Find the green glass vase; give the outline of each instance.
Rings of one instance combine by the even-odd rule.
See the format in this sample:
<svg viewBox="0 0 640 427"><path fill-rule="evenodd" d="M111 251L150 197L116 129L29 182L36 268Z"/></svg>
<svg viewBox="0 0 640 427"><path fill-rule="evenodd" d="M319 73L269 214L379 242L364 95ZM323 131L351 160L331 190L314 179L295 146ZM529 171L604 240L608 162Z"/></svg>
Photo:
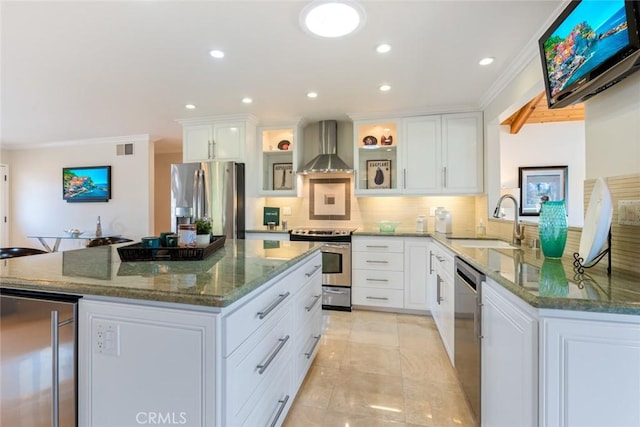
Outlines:
<svg viewBox="0 0 640 427"><path fill-rule="evenodd" d="M567 235L567 222L565 205L565 201L548 201L542 204L539 220L539 235L541 248L545 257L552 258L561 258L563 254L566 243Z"/></svg>

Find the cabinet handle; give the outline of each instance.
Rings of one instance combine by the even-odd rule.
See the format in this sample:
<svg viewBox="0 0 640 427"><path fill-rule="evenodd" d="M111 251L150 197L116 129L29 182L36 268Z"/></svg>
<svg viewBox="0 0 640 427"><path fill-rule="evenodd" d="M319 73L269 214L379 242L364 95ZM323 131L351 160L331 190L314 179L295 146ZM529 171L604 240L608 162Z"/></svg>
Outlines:
<svg viewBox="0 0 640 427"><path fill-rule="evenodd" d="M216 144L214 139L212 139L211 144L211 157L210 157L212 160L215 159L216 155L215 154L215 144Z"/></svg>
<svg viewBox="0 0 640 427"><path fill-rule="evenodd" d="M318 269L322 267L322 264L318 265L315 265L313 270L311 272L305 273L306 278L307 277L311 277Z"/></svg>
<svg viewBox="0 0 640 427"><path fill-rule="evenodd" d="M319 342L321 337L321 334L318 335L313 337L314 341L315 341L311 348L309 352L305 352L304 356L305 355L307 359L309 359L313 353Z"/></svg>
<svg viewBox="0 0 640 427"><path fill-rule="evenodd" d="M439 275L437 275L437 289L436 302L440 305L443 300L443 299L441 296L441 281L442 281Z"/></svg>
<svg viewBox="0 0 640 427"><path fill-rule="evenodd" d="M313 308L317 303L320 299L322 295L320 294L315 296L313 301L310 305L306 306L305 305L305 310L308 312L312 310Z"/></svg>
<svg viewBox="0 0 640 427"><path fill-rule="evenodd" d="M429 274L433 274L434 272L432 264L433 256L433 252L431 251L429 251Z"/></svg>
<svg viewBox="0 0 640 427"><path fill-rule="evenodd" d="M447 166L443 167L443 180L444 184L443 187L446 188L447 188Z"/></svg>
<svg viewBox="0 0 640 427"><path fill-rule="evenodd" d="M403 170L403 188L406 189L407 187L407 172L405 167Z"/></svg>
<svg viewBox="0 0 640 427"><path fill-rule="evenodd" d="M51 317L50 325L51 341L52 363L52 394L51 403L52 427L59 427L59 328L66 325L75 322L73 317L62 322L59 322L59 312L56 310L51 310Z"/></svg>
<svg viewBox="0 0 640 427"><path fill-rule="evenodd" d="M389 248L388 245L366 245L367 248L374 248L387 249Z"/></svg>
<svg viewBox="0 0 640 427"><path fill-rule="evenodd" d="M211 145L211 141L209 139L207 142L207 158L210 159L212 158L211 149L212 149Z"/></svg>
<svg viewBox="0 0 640 427"><path fill-rule="evenodd" d="M284 399L278 400L278 405L279 407L273 421L270 425L270 427L274 427L277 423L277 422L283 411L289 399L289 395L285 395Z"/></svg>
<svg viewBox="0 0 640 427"><path fill-rule="evenodd" d="M377 300L381 300L388 301L389 298L387 297L378 297L366 296L366 299Z"/></svg>
<svg viewBox="0 0 640 427"><path fill-rule="evenodd" d="M288 334L285 338L278 339L279 343L273 352L269 356L266 361L256 366L260 375L262 375L268 367L273 360L286 344L290 337Z"/></svg>
<svg viewBox="0 0 640 427"><path fill-rule="evenodd" d="M445 258L443 257L439 257L441 256L436 255L436 259L440 262L444 262L445 260Z"/></svg>
<svg viewBox="0 0 640 427"><path fill-rule="evenodd" d="M388 261L380 260L366 260L366 263L383 264L388 264Z"/></svg>
<svg viewBox="0 0 640 427"><path fill-rule="evenodd" d="M287 292L283 294L279 294L278 298L270 305L265 309L256 313L261 320L263 319L274 309L283 301L290 295L290 292Z"/></svg>
<svg viewBox="0 0 640 427"><path fill-rule="evenodd" d="M377 282L389 282L389 280L387 279L381 279L371 278L367 278L366 281Z"/></svg>

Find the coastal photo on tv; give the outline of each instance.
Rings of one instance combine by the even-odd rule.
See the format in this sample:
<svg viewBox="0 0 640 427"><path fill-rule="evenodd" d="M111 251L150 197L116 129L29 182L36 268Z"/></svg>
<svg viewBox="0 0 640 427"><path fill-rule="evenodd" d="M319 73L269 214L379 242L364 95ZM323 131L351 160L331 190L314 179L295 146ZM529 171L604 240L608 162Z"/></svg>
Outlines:
<svg viewBox="0 0 640 427"><path fill-rule="evenodd" d="M63 200L70 202L93 202L108 201L111 197L111 166L93 166L91 167L69 167L63 168Z"/></svg>
<svg viewBox="0 0 640 427"><path fill-rule="evenodd" d="M555 96L576 82L617 53L629 45L628 25L625 8L625 2L621 0L610 0L606 1L582 1L576 7L544 42L544 52L551 96Z"/></svg>

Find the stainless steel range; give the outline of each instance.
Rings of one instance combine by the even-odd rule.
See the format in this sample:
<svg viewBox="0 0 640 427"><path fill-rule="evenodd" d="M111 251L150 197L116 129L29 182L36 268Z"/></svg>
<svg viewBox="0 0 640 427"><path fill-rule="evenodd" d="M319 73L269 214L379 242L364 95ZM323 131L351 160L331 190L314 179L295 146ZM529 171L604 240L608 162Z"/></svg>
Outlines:
<svg viewBox="0 0 640 427"><path fill-rule="evenodd" d="M311 228L302 228L291 230L290 241L306 241L325 242L321 249L323 262L322 273L323 287L322 308L346 311L351 311L351 235L354 229L333 229Z"/></svg>

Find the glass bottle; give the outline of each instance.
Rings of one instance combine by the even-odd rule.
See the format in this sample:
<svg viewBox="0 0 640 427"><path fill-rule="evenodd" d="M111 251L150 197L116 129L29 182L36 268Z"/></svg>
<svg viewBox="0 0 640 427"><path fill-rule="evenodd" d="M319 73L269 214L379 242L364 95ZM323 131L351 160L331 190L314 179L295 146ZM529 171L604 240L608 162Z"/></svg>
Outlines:
<svg viewBox="0 0 640 427"><path fill-rule="evenodd" d="M98 216L96 224L96 228L95 235L96 237L100 237L102 236L102 232L101 221L100 216Z"/></svg>
<svg viewBox="0 0 640 427"><path fill-rule="evenodd" d="M542 204L539 221L539 233L541 249L545 257L552 258L561 258L565 248L567 236L567 224L565 204L564 200L560 201L548 201Z"/></svg>

